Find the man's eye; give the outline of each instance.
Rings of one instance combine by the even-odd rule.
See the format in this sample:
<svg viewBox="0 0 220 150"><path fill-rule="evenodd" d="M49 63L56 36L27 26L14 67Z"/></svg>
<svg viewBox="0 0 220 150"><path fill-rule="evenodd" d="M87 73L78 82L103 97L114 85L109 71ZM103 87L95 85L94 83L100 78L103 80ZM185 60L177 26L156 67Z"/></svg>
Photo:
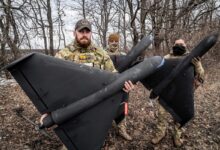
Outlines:
<svg viewBox="0 0 220 150"><path fill-rule="evenodd" d="M90 33L91 31L87 29L83 29L78 32L82 33Z"/></svg>

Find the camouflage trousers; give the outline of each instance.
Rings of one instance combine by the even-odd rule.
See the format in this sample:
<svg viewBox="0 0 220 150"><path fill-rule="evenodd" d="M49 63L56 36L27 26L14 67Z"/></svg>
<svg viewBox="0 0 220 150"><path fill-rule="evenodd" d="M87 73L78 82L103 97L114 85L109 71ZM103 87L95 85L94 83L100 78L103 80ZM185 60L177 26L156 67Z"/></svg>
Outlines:
<svg viewBox="0 0 220 150"><path fill-rule="evenodd" d="M167 128L168 128L168 118L167 114L168 115L166 110L159 104L158 115L158 121L156 127L156 136L165 136ZM179 127L181 126L178 123L174 122L173 129L173 135L174 139L177 138L177 139L179 138L180 139L182 132L182 131Z"/></svg>
<svg viewBox="0 0 220 150"><path fill-rule="evenodd" d="M117 125L114 120L112 123L112 125L118 132L118 134L126 140L131 141L132 139L132 138L127 132L126 117Z"/></svg>

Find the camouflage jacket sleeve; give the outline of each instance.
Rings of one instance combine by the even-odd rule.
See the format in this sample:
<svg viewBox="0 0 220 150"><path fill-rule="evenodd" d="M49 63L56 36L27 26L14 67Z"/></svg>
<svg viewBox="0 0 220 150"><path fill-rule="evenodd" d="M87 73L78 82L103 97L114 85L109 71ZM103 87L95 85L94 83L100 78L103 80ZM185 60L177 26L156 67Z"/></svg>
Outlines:
<svg viewBox="0 0 220 150"><path fill-rule="evenodd" d="M107 53L107 52L103 50L103 61L105 70L107 70L113 72L117 72L117 70L116 70L112 61L110 57Z"/></svg>
<svg viewBox="0 0 220 150"><path fill-rule="evenodd" d="M70 53L71 54L68 48L64 48L62 49L55 54L55 56L56 58L65 59L65 60L69 58L66 57L69 57Z"/></svg>
<svg viewBox="0 0 220 150"><path fill-rule="evenodd" d="M195 79L196 81L194 82L200 82L197 84L202 83L204 82L204 71L203 67L201 63L201 61L197 61L193 63L195 68ZM178 58L170 54L168 54L164 56L165 59L176 58Z"/></svg>
<svg viewBox="0 0 220 150"><path fill-rule="evenodd" d="M201 63L201 61L197 61L199 62L194 65L195 66L195 70L196 80L197 80L201 83L205 82L204 81L204 69Z"/></svg>

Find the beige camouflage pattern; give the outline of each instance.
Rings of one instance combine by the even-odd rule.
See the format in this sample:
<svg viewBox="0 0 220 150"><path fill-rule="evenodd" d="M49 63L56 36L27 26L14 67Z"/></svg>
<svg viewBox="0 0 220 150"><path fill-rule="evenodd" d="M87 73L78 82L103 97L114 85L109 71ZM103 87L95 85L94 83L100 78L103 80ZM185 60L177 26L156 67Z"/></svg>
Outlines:
<svg viewBox="0 0 220 150"><path fill-rule="evenodd" d="M165 136L166 134L166 130L168 126L167 117L166 113L167 113L165 109L158 103L158 118L156 127L155 131L156 129L155 135L151 142L154 144L158 144Z"/></svg>
<svg viewBox="0 0 220 150"><path fill-rule="evenodd" d="M114 41L110 41L112 42L109 42L108 48L106 50L109 55L126 55L126 53L121 50L119 46L119 42Z"/></svg>
<svg viewBox="0 0 220 150"><path fill-rule="evenodd" d="M182 131L180 127L180 124L176 123L174 123L174 129L172 130L174 130L173 134L173 138L174 144L176 147L180 147L181 146L183 142L181 138Z"/></svg>
<svg viewBox="0 0 220 150"><path fill-rule="evenodd" d="M166 129L168 124L166 114L167 113L165 109L160 105L159 104L158 114L158 118L157 129L161 135L165 135Z"/></svg>
<svg viewBox="0 0 220 150"><path fill-rule="evenodd" d="M84 48L80 47L75 41L71 43L68 46L56 53L55 57L58 58L75 62L76 63L82 64L93 67L109 71L114 72L116 72L116 70L110 58L106 52L100 48L97 47L92 44L86 48ZM61 150L67 150L67 149L64 144L60 149Z"/></svg>
<svg viewBox="0 0 220 150"><path fill-rule="evenodd" d="M123 120L119 123L117 127L118 129L118 134L126 140L131 141L132 139L132 137L128 134L126 129L127 127L126 122L126 118L123 119L125 120ZM119 47L118 49L114 49L114 51L109 49L108 47L106 50L108 53L108 55L121 55L120 51L119 53Z"/></svg>
<svg viewBox="0 0 220 150"><path fill-rule="evenodd" d="M200 82L203 82L204 80L205 75L204 74L205 72L200 60L198 61L193 61L193 64L195 68L195 72L196 76L195 74L195 79ZM188 52L183 55L181 56L174 56L173 54L169 54L164 56L165 59L171 59L180 58L188 54Z"/></svg>
<svg viewBox="0 0 220 150"><path fill-rule="evenodd" d="M165 136L166 134L166 130L168 126L167 117L167 113L165 109L158 103L159 107L158 112L158 121L156 127L156 131L155 136L152 140L152 143L155 144L159 143ZM173 138L175 146L179 147L181 146L183 142L181 138L182 130L183 129L179 128L181 126L177 123L174 123L173 132ZM196 62L192 64L194 64L196 76L195 77L195 82L200 82L202 83L204 79L204 70L202 66L201 61L196 61ZM172 53L164 56L165 59L171 59L180 58L188 54L188 52L181 56L174 56Z"/></svg>
<svg viewBox="0 0 220 150"><path fill-rule="evenodd" d="M92 44L89 47L85 48L80 47L75 41L71 43L68 46L63 49L62 49L56 53L55 57L58 58L75 62L76 63L82 64L93 67L109 71L113 72L117 72L113 64L113 63L107 53L102 49L97 47ZM67 150L67 149L64 144L63 146L59 149L62 150Z"/></svg>
<svg viewBox="0 0 220 150"><path fill-rule="evenodd" d="M132 138L127 132L126 127L127 129L126 124L126 118L123 118L125 119L121 121L118 125L118 134L126 140L131 141L132 139Z"/></svg>
<svg viewBox="0 0 220 150"><path fill-rule="evenodd" d="M108 47L106 50L109 56L110 55L120 55L120 53L117 49L115 52L110 51Z"/></svg>
<svg viewBox="0 0 220 150"><path fill-rule="evenodd" d="M158 122L157 122L155 135L151 142L154 144L157 144L165 137L167 128L168 128L167 116L168 116L167 112L158 102ZM176 147L180 147L182 144L183 143L181 138L182 130L180 127L180 125L178 123L174 122L173 129L173 140Z"/></svg>
<svg viewBox="0 0 220 150"><path fill-rule="evenodd" d="M97 68L113 72L116 72L114 65L107 53L102 49L97 47L92 44L86 48L83 48L79 46L78 45L76 42L72 42L65 48L56 53L55 57L67 60L72 61L76 63L83 64Z"/></svg>
<svg viewBox="0 0 220 150"><path fill-rule="evenodd" d="M114 45L109 45L112 43L109 43L109 44L106 50L109 55L120 55L120 52L118 42L117 45L112 46Z"/></svg>
<svg viewBox="0 0 220 150"><path fill-rule="evenodd" d="M204 77L204 72L205 72L200 60L201 59L196 59L195 57L192 61L193 64L195 69L195 76L194 85L194 89L198 88L204 81L205 75Z"/></svg>
<svg viewBox="0 0 220 150"><path fill-rule="evenodd" d="M114 52L110 51L108 47L106 50L108 54L108 55L112 56L110 55L126 55L126 53L121 51L117 50Z"/></svg>

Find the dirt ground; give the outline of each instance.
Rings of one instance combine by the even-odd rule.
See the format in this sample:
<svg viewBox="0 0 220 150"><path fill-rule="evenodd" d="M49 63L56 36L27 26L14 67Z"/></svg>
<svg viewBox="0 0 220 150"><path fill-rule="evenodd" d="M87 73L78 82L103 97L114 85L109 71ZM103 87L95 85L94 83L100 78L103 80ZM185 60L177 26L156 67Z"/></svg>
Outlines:
<svg viewBox="0 0 220 150"><path fill-rule="evenodd" d="M133 137L133 141L124 141L121 137L117 136L116 132L113 128L106 139L106 145L105 149L114 150L171 150L175 149L186 150L192 150L196 149L203 150L220 150L220 75L220 63L212 62L213 63L205 66L206 74L206 80L204 84L195 91L195 117L183 129L184 131L183 135L184 145L179 148L175 148L172 141L172 120L169 115L168 118L170 125L167 131L166 137L158 145L154 145L150 142L154 134L155 125L157 121L157 104L155 101L149 100L149 92L139 83L136 90L132 92L130 96L129 113L127 120L128 131ZM20 107L19 111L25 116L36 123L38 123L39 117L40 115L14 80L7 81L0 77L0 150L35 150L58 149L62 144L53 132L52 130L48 130L46 135L44 132L36 130L35 126L17 115L16 110Z"/></svg>

